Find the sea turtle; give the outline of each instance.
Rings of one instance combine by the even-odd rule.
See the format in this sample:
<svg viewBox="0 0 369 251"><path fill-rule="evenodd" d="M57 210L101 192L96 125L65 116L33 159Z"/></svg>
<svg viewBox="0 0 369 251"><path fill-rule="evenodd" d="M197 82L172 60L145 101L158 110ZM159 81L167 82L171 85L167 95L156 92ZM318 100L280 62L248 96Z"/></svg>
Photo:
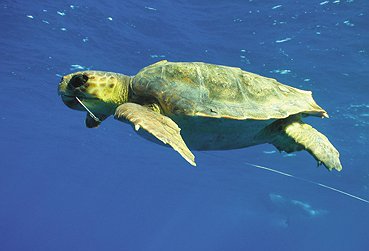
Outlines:
<svg viewBox="0 0 369 251"><path fill-rule="evenodd" d="M69 107L76 110L87 110L86 126L90 128L97 127L103 120L112 115L118 120L132 124L140 135L154 142L168 144L182 155L190 164L195 165L194 154L188 149L201 150L220 150L241 148L264 143L271 143L279 150L289 153L305 149L318 161L318 165L324 164L327 169L340 171L342 167L339 158L339 153L326 137L311 126L301 121L305 116L328 117L327 112L315 103L310 92L297 89L280 83L273 79L244 71L239 68L196 62L170 62L163 60L144 68L132 77L117 73L98 71L82 71L63 76L58 89L64 103Z"/></svg>

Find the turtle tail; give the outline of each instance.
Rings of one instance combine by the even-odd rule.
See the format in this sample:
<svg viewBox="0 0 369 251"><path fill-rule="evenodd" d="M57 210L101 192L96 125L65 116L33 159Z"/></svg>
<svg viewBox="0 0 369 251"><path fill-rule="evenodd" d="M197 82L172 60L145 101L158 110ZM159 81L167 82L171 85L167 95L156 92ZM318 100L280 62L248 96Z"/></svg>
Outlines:
<svg viewBox="0 0 369 251"><path fill-rule="evenodd" d="M302 150L306 150L318 161L318 165L322 164L329 170L335 169L338 171L342 171L342 166L339 157L339 153L335 147L331 143L326 136L315 129L312 126L301 121L300 116L291 116L291 117L281 120L276 121L264 129L259 135L264 138L268 135L267 141L275 146L279 150L289 153Z"/></svg>

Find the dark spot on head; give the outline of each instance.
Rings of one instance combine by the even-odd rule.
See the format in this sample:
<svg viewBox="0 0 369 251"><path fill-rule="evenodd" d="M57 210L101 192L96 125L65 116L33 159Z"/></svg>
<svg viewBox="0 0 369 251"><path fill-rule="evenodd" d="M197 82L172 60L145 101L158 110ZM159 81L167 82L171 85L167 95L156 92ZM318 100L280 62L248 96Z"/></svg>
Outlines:
<svg viewBox="0 0 369 251"><path fill-rule="evenodd" d="M109 84L109 88L113 88L114 86L114 84Z"/></svg>
<svg viewBox="0 0 369 251"><path fill-rule="evenodd" d="M77 74L73 76L69 82L68 85L69 86L73 88L77 88L80 87L85 84L88 80L88 76L84 74Z"/></svg>

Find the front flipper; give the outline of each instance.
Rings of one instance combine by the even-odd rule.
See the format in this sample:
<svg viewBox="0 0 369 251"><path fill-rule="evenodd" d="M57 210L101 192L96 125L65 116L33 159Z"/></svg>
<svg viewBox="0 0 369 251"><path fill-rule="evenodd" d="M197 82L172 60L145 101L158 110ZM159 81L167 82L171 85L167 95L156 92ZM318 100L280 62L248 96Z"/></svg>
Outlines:
<svg viewBox="0 0 369 251"><path fill-rule="evenodd" d="M319 132L311 126L303 122L297 117L291 117L284 120L277 120L262 131L262 136L270 135L268 142L274 145L278 150L287 152L288 153L296 151L305 150L309 152L318 162L318 164L322 164L329 170L335 169L340 172L342 168L339 158L339 153L336 149L330 142L326 136Z"/></svg>
<svg viewBox="0 0 369 251"><path fill-rule="evenodd" d="M168 144L175 150L192 165L196 166L192 152L187 147L180 134L180 129L175 122L170 119L171 118L165 116L146 107L133 103L126 103L121 105L116 109L114 117L119 120L127 120L131 122L134 126L136 131L141 127L145 130L153 135L165 144Z"/></svg>

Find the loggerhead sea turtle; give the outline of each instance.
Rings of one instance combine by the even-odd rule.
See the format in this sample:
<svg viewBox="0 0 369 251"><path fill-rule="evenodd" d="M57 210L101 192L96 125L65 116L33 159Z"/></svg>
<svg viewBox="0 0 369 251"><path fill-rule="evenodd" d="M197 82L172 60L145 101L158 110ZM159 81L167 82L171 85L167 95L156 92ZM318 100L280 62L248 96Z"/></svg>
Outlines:
<svg viewBox="0 0 369 251"><path fill-rule="evenodd" d="M132 77L117 73L98 71L82 71L63 76L58 89L64 103L69 107L76 110L87 110L86 125L89 128L97 127L103 120L112 115L118 120L132 124L140 135L156 143L168 144L182 155L190 164L195 165L194 154L188 149L201 150L221 150L242 148L265 143L273 144L278 150L289 153L305 149L318 161L318 165L323 164L329 170L335 169L339 172L342 168L339 158L339 153L326 137L311 126L303 122L302 118L307 116L328 117L327 112L315 103L310 92L297 89L280 83L273 79L265 77L236 68L197 62L169 62L164 60L143 68L137 75Z"/></svg>

